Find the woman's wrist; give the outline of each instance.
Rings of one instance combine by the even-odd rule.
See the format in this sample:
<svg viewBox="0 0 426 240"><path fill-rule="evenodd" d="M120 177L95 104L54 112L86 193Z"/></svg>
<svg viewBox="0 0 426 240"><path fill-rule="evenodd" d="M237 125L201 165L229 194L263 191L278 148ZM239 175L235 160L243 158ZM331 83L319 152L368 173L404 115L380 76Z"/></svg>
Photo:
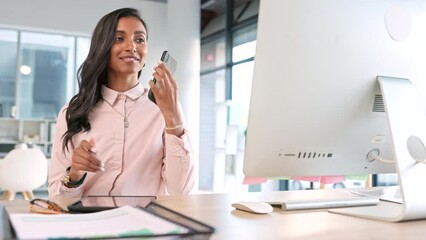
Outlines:
<svg viewBox="0 0 426 240"><path fill-rule="evenodd" d="M74 188L80 186L84 181L87 175L87 173L83 173L80 177L79 175L74 173L71 171L71 167L68 167L65 172L65 174L61 180L64 185L69 188Z"/></svg>
<svg viewBox="0 0 426 240"><path fill-rule="evenodd" d="M165 129L166 133L174 135L177 137L181 137L184 133L184 127L183 123L180 123L180 124L173 126L166 126Z"/></svg>
<svg viewBox="0 0 426 240"><path fill-rule="evenodd" d="M69 176L71 180L76 181L80 179L81 179L84 174L84 171L82 174L71 171L69 171Z"/></svg>
<svg viewBox="0 0 426 240"><path fill-rule="evenodd" d="M178 129L183 128L183 122L170 126L166 125L165 128L167 130L174 130Z"/></svg>

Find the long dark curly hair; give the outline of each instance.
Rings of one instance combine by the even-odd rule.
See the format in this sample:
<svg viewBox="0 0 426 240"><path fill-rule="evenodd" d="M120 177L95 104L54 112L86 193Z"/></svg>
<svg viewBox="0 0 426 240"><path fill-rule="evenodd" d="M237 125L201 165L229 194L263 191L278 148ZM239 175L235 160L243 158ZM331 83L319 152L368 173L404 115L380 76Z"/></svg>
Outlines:
<svg viewBox="0 0 426 240"><path fill-rule="evenodd" d="M88 56L79 68L77 74L79 89L78 93L72 97L66 110L67 131L63 134L63 143L62 147L63 151L68 150L68 144L74 135L82 131L89 131L91 127L89 120L89 114L97 103L103 99L101 91L102 85L107 83L108 72L107 72L110 50L113 44L118 21L123 17L135 17L139 19L148 32L147 26L137 10L132 8L122 8L114 11L101 18L97 24L93 32ZM140 70L137 77L140 77L141 73Z"/></svg>

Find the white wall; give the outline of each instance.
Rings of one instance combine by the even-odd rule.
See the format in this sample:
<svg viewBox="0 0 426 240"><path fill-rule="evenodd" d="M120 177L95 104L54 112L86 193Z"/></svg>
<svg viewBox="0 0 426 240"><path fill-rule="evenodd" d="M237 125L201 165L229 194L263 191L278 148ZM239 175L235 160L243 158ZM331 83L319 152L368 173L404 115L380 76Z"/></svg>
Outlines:
<svg viewBox="0 0 426 240"><path fill-rule="evenodd" d="M49 0L0 0L0 27L34 30L49 32L90 36L90 35L99 19L106 14L116 9L124 7L130 7L138 9L148 26L149 36L149 54L146 65L141 77L141 82L148 87L147 82L151 77L152 69L157 63L162 51L167 45L166 33L167 31L167 7L166 3L150 1L132 0Z"/></svg>

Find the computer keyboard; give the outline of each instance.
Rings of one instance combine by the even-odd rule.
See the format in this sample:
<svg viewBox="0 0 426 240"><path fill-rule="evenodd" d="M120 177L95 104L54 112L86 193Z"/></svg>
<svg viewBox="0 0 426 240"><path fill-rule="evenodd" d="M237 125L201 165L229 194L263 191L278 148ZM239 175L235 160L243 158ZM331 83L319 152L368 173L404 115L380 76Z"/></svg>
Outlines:
<svg viewBox="0 0 426 240"><path fill-rule="evenodd" d="M282 209L287 211L290 210L295 210L316 209L320 209L327 208L325 209L333 208L365 206L371 206L379 204L379 198L360 196L355 197L338 199L317 200L293 201L283 201L281 205Z"/></svg>

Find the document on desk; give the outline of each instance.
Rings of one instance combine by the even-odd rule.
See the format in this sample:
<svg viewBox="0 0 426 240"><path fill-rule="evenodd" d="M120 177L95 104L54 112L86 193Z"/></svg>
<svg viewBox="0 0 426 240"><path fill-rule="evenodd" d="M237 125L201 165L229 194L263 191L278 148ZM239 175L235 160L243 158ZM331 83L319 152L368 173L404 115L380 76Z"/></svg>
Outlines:
<svg viewBox="0 0 426 240"><path fill-rule="evenodd" d="M119 208L95 213L77 214L57 214L53 215L37 214L32 213L28 214L18 213L10 214L10 220L19 239L50 239L55 238L59 239L68 238L112 238L163 235L187 233L189 230L176 224L135 207L128 206L124 206Z"/></svg>

